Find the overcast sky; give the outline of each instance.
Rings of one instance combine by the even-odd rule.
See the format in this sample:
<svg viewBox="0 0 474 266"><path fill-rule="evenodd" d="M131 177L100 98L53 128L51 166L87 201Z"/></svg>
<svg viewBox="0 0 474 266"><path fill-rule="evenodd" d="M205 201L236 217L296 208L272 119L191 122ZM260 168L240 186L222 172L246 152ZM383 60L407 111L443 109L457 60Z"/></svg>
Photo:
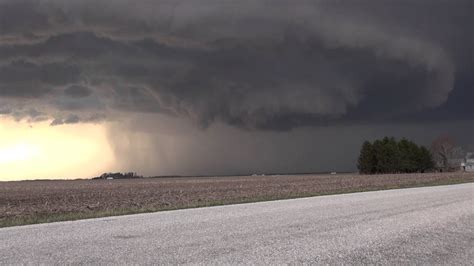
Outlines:
<svg viewBox="0 0 474 266"><path fill-rule="evenodd" d="M93 123L106 126L108 140L114 152L117 170L132 170L145 174L227 174L261 172L301 172L354 170L359 147L363 140L386 136L406 137L427 146L439 134L451 134L464 149L474 149L474 3L470 0L238 0L81 0L0 0L0 115L31 124L48 122L52 128Z"/></svg>

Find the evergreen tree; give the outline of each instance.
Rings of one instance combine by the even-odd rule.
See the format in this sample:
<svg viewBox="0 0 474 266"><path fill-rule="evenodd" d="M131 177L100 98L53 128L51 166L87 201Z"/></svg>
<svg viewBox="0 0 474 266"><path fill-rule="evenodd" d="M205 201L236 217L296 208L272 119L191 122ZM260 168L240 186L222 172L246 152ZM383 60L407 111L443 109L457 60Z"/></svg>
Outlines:
<svg viewBox="0 0 474 266"><path fill-rule="evenodd" d="M404 139L400 140L398 144L400 153L400 170L403 172L409 172L412 166L411 163L411 159L409 155L410 153L410 149L411 149L409 141L407 139L403 138Z"/></svg>
<svg viewBox="0 0 474 266"><path fill-rule="evenodd" d="M386 137L383 141L384 145L384 159L386 163L386 172L389 173L396 173L401 171L400 167L401 155L399 149L398 144L394 137L389 137L391 138Z"/></svg>
<svg viewBox="0 0 474 266"><path fill-rule="evenodd" d="M386 137L381 140L376 140L373 144L367 141L363 143L358 161L358 168L361 174L388 173L405 173L424 172L433 169L435 165L432 155L429 150L422 146L419 146L413 142L404 138L399 141L392 137Z"/></svg>
<svg viewBox="0 0 474 266"><path fill-rule="evenodd" d="M374 161L375 163L374 169L375 169L374 173L386 173L388 168L387 164L388 165L385 154L384 143L380 140L376 140L373 144Z"/></svg>
<svg viewBox="0 0 474 266"><path fill-rule="evenodd" d="M376 173L396 173L400 171L400 165L401 157L397 141L393 138L386 137L381 140L376 140L374 143L374 150L376 161Z"/></svg>
<svg viewBox="0 0 474 266"><path fill-rule="evenodd" d="M362 146L360 153L360 155L358 161L358 168L361 174L371 174L375 172L375 165L373 149L372 145L369 141L365 141Z"/></svg>
<svg viewBox="0 0 474 266"><path fill-rule="evenodd" d="M399 151L400 153L400 157L399 172L410 173L417 172L419 169L419 163L420 149L418 145L417 145L413 142L407 140L407 139L404 138L398 142Z"/></svg>
<svg viewBox="0 0 474 266"><path fill-rule="evenodd" d="M425 147L421 145L418 159L419 171L423 173L425 171L434 169L436 165L431 152Z"/></svg>

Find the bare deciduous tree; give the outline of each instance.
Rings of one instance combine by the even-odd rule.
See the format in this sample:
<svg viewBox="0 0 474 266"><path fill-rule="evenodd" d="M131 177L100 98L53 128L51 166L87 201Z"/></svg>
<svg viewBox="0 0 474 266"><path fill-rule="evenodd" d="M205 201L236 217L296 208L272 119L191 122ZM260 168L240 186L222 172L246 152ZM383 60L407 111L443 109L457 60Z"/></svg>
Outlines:
<svg viewBox="0 0 474 266"><path fill-rule="evenodd" d="M453 169L458 167L458 162L455 160L463 158L464 153L462 149L458 146L457 146L455 142L450 136L446 135L442 135L434 140L431 146L431 151L434 159L438 167L440 167L445 170Z"/></svg>

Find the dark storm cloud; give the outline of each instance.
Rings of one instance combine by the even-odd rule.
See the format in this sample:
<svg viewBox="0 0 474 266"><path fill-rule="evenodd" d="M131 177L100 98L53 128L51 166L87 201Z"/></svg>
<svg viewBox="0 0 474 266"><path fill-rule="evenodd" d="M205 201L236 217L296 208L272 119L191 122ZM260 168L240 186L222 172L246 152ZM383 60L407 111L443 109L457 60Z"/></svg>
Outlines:
<svg viewBox="0 0 474 266"><path fill-rule="evenodd" d="M8 115L12 117L17 121L25 121L29 123L41 122L47 120L49 116L45 113L38 110L34 108L22 107L18 107L14 109L7 106L4 106L0 108L0 116L3 115Z"/></svg>
<svg viewBox="0 0 474 266"><path fill-rule="evenodd" d="M38 29L45 28L48 26L48 17L41 13L38 9L38 1L31 1L20 0L16 1L0 1L0 34L4 35L7 34L22 34L27 31L31 32Z"/></svg>
<svg viewBox="0 0 474 266"><path fill-rule="evenodd" d="M64 90L65 95L76 98L83 98L88 96L92 93L90 88L84 86L78 85L72 85L67 88Z"/></svg>
<svg viewBox="0 0 474 266"><path fill-rule="evenodd" d="M0 58L6 59L10 58L23 57L31 58L54 57L81 59L93 59L109 52L117 54L124 54L131 53L134 51L128 50L126 46L118 42L115 42L107 38L99 37L95 34L91 32L74 32L72 33L64 33L48 37L45 41L31 44L11 45L7 45L0 47Z"/></svg>
<svg viewBox="0 0 474 266"><path fill-rule="evenodd" d="M64 118L58 118L54 119L51 123L51 126L57 126L65 124L75 124L80 122L81 120L79 116L72 114Z"/></svg>
<svg viewBox="0 0 474 266"><path fill-rule="evenodd" d="M463 118L472 119L474 112L470 103L474 89L472 59L472 2L467 0L365 1L166 1L126 1L0 0L0 97L38 98L61 111L77 111L94 113L98 110L157 113L191 118L205 127L220 122L249 129L288 130L296 127L340 123L374 123L397 121ZM89 121L74 114L69 117L56 119L53 125Z"/></svg>
<svg viewBox="0 0 474 266"><path fill-rule="evenodd" d="M0 97L21 97L25 98L40 97L53 91L53 87L64 85L78 80L80 75L79 70L76 66L62 63L52 63L38 64L22 60L18 60L4 65L0 65Z"/></svg>

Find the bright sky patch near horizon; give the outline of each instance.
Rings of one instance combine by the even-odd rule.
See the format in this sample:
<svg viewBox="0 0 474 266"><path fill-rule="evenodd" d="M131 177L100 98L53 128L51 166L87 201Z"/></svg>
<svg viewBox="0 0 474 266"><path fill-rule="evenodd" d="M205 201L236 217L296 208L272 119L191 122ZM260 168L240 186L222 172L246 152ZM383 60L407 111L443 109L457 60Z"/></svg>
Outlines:
<svg viewBox="0 0 474 266"><path fill-rule="evenodd" d="M52 127L46 122L32 124L25 122L20 122L7 118L0 118L0 181L39 179L71 179L92 177L105 170L114 163L114 155L106 137L106 131L103 125L89 124L67 125Z"/></svg>

